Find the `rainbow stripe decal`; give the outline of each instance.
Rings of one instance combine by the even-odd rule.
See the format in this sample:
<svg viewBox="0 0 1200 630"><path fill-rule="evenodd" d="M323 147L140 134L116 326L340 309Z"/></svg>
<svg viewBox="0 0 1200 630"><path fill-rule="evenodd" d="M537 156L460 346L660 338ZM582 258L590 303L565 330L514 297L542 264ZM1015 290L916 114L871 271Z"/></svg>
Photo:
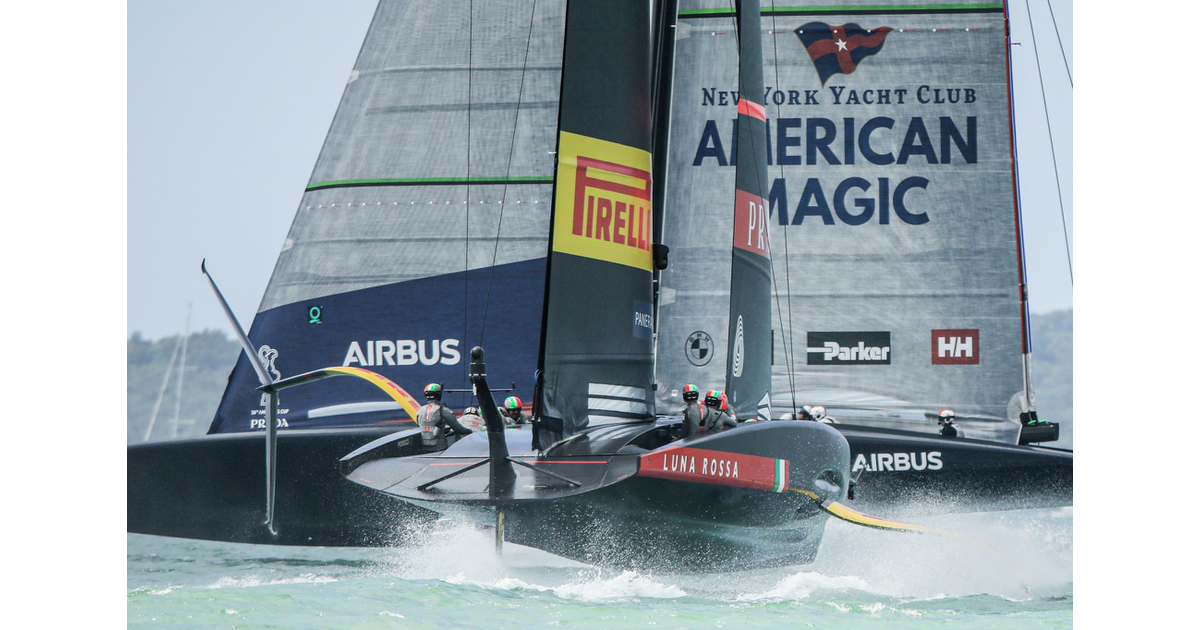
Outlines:
<svg viewBox="0 0 1200 630"><path fill-rule="evenodd" d="M325 368L320 372L337 373L359 377L372 383L384 391L404 409L415 422L418 410L420 406L413 397L398 385L389 379L374 372L361 368L336 366Z"/></svg>
<svg viewBox="0 0 1200 630"><path fill-rule="evenodd" d="M684 447L671 447L640 456L637 476L641 476L755 489L780 493L788 490L789 476L789 461L785 460L745 454Z"/></svg>

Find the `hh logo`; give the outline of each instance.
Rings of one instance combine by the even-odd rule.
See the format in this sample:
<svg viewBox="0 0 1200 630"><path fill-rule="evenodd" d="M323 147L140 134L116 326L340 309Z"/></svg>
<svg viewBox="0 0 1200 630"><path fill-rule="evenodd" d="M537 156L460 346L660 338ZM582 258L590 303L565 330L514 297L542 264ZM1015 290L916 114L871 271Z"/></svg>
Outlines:
<svg viewBox="0 0 1200 630"><path fill-rule="evenodd" d="M638 149L562 131L560 141L557 193L557 208L554 221L554 250L562 252L651 270L652 215L651 210L650 153Z"/></svg>
<svg viewBox="0 0 1200 630"><path fill-rule="evenodd" d="M947 329L945 330L931 330L931 339L932 364L979 364L979 329Z"/></svg>

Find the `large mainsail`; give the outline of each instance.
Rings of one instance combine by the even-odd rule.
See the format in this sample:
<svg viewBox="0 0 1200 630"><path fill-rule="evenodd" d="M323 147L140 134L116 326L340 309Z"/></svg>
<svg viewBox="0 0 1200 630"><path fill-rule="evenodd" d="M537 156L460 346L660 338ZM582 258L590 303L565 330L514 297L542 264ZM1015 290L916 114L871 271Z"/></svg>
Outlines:
<svg viewBox="0 0 1200 630"><path fill-rule="evenodd" d="M540 409L539 443L543 447L584 427L653 419L653 362L651 157L652 135L650 5L637 1L570 0L567 12L555 195L546 296Z"/></svg>
<svg viewBox="0 0 1200 630"><path fill-rule="evenodd" d="M450 388L467 388L467 356L474 344L488 348L494 386L516 382L519 395L531 395L537 360L552 189L566 2L539 0L413 2L383 0L377 9L249 335L275 379L329 366L365 367L414 392L435 380ZM405 418L398 405L365 381L339 379L290 390L281 398L287 427L350 425ZM236 366L210 432L244 431L263 427L264 410L250 363L243 356ZM447 401L466 405L467 396Z"/></svg>
<svg viewBox="0 0 1200 630"><path fill-rule="evenodd" d="M1017 442L1017 416L1024 408L1018 250L1004 4L897 1L846 4L820 0L762 10L770 220L775 285L773 399L777 412L802 404L822 404L842 421L934 430L927 414L951 406L971 437ZM662 274L658 352L659 404L676 402L670 395L687 381L713 387L724 377L729 336L728 294L722 281L731 261L713 239L729 227L719 199L735 180L738 74L733 12L725 1L681 1L677 32L673 116L663 241L672 248L671 267Z"/></svg>

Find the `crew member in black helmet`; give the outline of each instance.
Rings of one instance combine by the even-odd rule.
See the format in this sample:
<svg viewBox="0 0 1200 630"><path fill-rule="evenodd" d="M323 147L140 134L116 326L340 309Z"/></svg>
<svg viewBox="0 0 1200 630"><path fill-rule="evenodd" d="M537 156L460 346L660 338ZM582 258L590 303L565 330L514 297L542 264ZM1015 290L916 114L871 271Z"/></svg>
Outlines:
<svg viewBox="0 0 1200 630"><path fill-rule="evenodd" d="M941 436L946 437L959 437L963 436L963 432L954 421L955 417L954 411L950 409L942 409L939 413L939 423Z"/></svg>
<svg viewBox="0 0 1200 630"><path fill-rule="evenodd" d="M685 406L682 412L683 418L681 425L682 431L680 437L685 438L701 434L705 427L705 420L710 413L707 408L699 404L699 390L695 384L686 384L683 391L683 398Z"/></svg>
<svg viewBox="0 0 1200 630"><path fill-rule="evenodd" d="M705 402L705 406L709 408L709 413L705 425L705 430L712 432L734 427L737 427L737 421L722 410L725 405L725 397L724 393L718 390L710 390L706 393Z"/></svg>
<svg viewBox="0 0 1200 630"><path fill-rule="evenodd" d="M511 426L529 423L529 418L522 413L522 402L517 396L511 396L506 399L502 410L506 425Z"/></svg>
<svg viewBox="0 0 1200 630"><path fill-rule="evenodd" d="M441 403L443 387L437 383L431 383L425 389L427 404L419 408L417 414L417 419L421 432L422 447L427 451L436 451L445 450L459 436L472 434L471 430L461 425L454 414Z"/></svg>

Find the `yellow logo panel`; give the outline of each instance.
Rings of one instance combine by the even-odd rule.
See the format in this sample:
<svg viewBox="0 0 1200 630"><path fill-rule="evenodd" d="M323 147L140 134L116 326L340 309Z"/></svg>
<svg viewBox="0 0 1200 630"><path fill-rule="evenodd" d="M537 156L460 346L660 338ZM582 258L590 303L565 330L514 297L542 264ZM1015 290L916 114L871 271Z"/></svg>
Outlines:
<svg viewBox="0 0 1200 630"><path fill-rule="evenodd" d="M566 132L560 132L557 188L553 234L553 250L630 266L652 271L651 157L649 152L619 144Z"/></svg>

